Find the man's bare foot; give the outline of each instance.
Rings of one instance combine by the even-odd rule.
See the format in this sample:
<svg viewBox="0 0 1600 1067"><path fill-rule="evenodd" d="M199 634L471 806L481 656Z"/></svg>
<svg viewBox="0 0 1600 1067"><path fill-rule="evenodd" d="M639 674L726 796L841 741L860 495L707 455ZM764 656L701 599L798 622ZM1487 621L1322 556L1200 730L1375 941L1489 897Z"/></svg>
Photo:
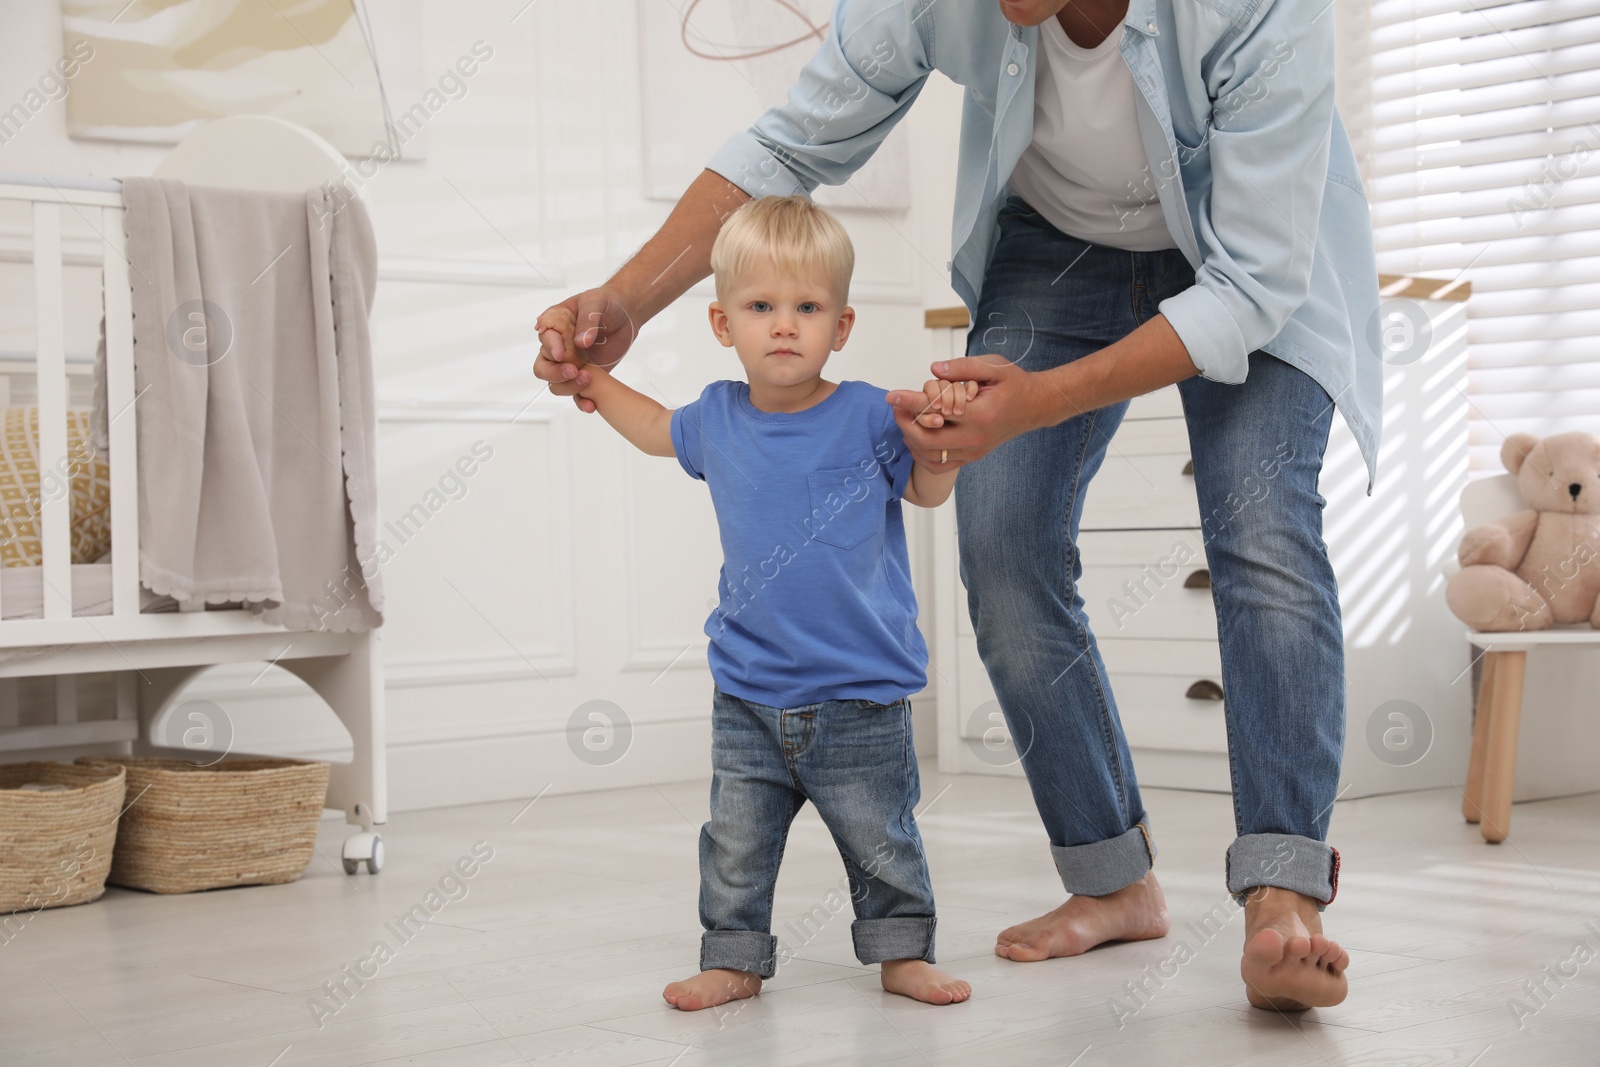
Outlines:
<svg viewBox="0 0 1600 1067"><path fill-rule="evenodd" d="M925 961L918 959L885 960L881 966L881 984L886 991L902 995L930 1004L943 1005L965 1001L971 996L971 987L966 981L953 978Z"/></svg>
<svg viewBox="0 0 1600 1067"><path fill-rule="evenodd" d="M1257 1007L1288 1012L1339 1004L1347 996L1348 953L1322 933L1320 913L1312 899L1296 892L1272 887L1252 888L1246 902L1246 939L1241 966L1249 1002Z"/></svg>
<svg viewBox="0 0 1600 1067"><path fill-rule="evenodd" d="M1078 955L1102 943L1160 938L1167 934L1170 924L1164 896L1151 870L1139 881L1108 895L1096 897L1074 894L1061 906L1048 914L1005 930L998 936L995 951L997 955L1019 962L1032 962L1054 957Z"/></svg>
<svg viewBox="0 0 1600 1067"><path fill-rule="evenodd" d="M759 993L763 980L753 973L727 969L708 969L689 979L668 984L663 991L665 1001L681 1010L694 1011L723 1004L732 1000L749 998Z"/></svg>

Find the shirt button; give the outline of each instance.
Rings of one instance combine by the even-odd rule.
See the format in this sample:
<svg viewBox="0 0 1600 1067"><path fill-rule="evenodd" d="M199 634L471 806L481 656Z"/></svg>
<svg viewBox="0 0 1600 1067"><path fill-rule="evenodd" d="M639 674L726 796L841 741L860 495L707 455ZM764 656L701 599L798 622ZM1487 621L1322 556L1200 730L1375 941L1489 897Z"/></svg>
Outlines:
<svg viewBox="0 0 1600 1067"><path fill-rule="evenodd" d="M1007 73L1012 76L1018 75L1019 69L1019 65L1013 62L1007 66Z"/></svg>
<svg viewBox="0 0 1600 1067"><path fill-rule="evenodd" d="M1147 26L1147 31L1153 35L1157 34L1158 30L1156 21L1151 20Z"/></svg>

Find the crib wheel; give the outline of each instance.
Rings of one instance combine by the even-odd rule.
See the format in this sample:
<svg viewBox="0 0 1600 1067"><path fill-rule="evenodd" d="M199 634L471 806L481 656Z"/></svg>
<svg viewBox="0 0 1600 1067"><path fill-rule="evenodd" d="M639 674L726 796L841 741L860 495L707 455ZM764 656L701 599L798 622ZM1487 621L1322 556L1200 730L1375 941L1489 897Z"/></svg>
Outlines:
<svg viewBox="0 0 1600 1067"><path fill-rule="evenodd" d="M381 838L378 834L367 832L355 834L348 838L343 845L341 858L344 871L348 875L356 874L364 860L370 873L375 875L381 870L384 859L384 850Z"/></svg>

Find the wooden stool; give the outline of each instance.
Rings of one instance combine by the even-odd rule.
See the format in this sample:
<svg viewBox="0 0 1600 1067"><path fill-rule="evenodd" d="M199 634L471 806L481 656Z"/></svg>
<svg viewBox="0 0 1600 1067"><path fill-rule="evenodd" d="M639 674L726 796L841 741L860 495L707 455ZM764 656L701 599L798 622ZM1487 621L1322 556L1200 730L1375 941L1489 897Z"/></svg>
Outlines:
<svg viewBox="0 0 1600 1067"><path fill-rule="evenodd" d="M1483 660L1467 780L1463 795L1462 812L1467 821L1478 825L1485 841L1498 844L1508 836L1509 830L1527 652L1539 647L1582 645L1600 648L1600 632L1586 625L1571 625L1543 631L1470 632L1466 635L1471 644L1483 650ZM1504 474L1471 480L1461 493L1460 505L1465 528L1469 529L1525 509L1515 475Z"/></svg>
<svg viewBox="0 0 1600 1067"><path fill-rule="evenodd" d="M1600 648L1600 632L1585 626L1532 632L1469 632L1469 642L1485 650L1478 694L1468 774L1461 809L1467 822L1478 824L1486 842L1500 844L1509 833L1525 670L1528 652L1539 647L1580 645Z"/></svg>

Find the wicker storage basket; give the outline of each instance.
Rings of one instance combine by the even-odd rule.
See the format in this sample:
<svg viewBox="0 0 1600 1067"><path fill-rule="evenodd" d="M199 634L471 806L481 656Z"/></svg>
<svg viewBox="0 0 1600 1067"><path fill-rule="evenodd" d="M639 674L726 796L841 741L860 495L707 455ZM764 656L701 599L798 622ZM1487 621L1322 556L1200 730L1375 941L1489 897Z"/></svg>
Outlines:
<svg viewBox="0 0 1600 1067"><path fill-rule="evenodd" d="M82 757L78 762L90 765L114 764L126 768L128 806L120 822L109 883L161 893L177 893L230 886L292 882L301 876L312 855L331 768L328 763L269 758L232 758L208 765L160 757Z"/></svg>
<svg viewBox="0 0 1600 1067"><path fill-rule="evenodd" d="M112 861L118 820L124 798L126 778L122 768L33 761L0 765L0 912L8 913L84 903L101 897ZM35 792L19 788L30 783L67 786L62 791Z"/></svg>

